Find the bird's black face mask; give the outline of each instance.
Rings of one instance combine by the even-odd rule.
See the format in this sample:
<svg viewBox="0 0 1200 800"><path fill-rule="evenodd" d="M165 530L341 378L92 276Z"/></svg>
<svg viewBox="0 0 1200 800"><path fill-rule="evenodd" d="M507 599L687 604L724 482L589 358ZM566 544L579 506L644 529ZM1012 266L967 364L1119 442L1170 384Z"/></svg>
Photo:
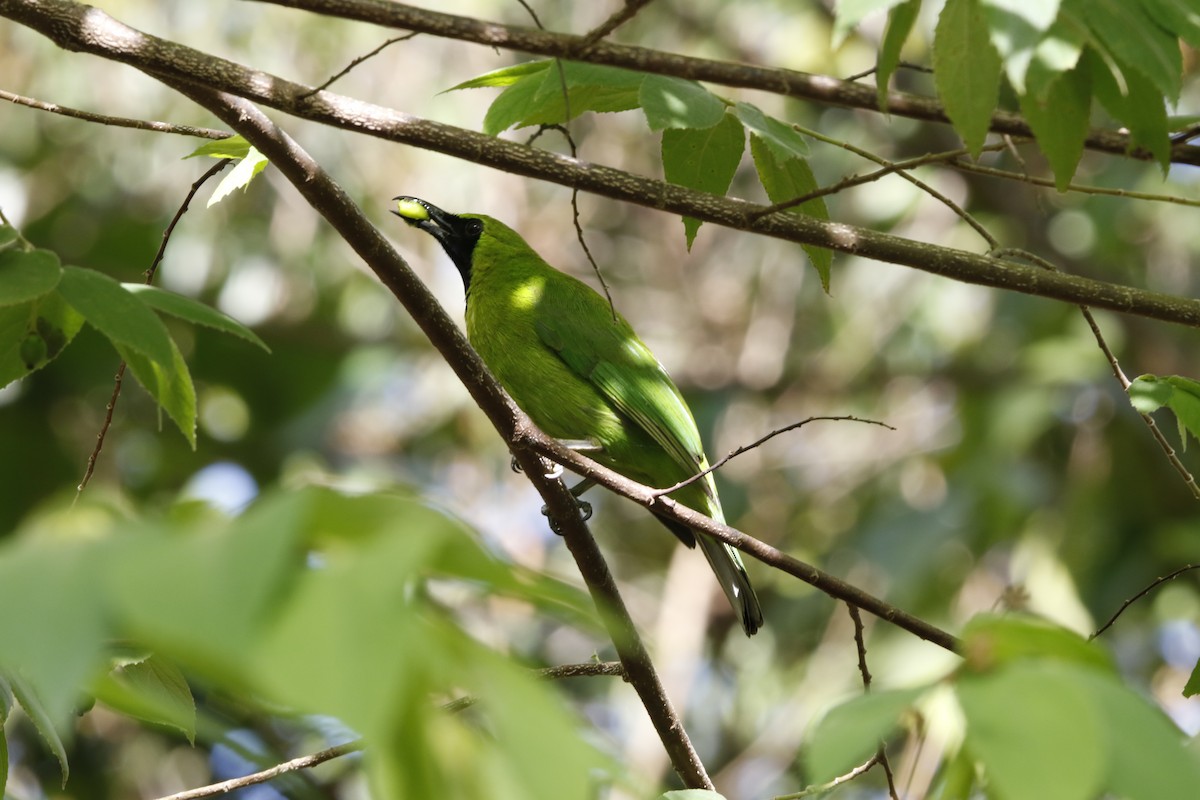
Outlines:
<svg viewBox="0 0 1200 800"><path fill-rule="evenodd" d="M472 254L483 230L483 224L480 220L460 217L444 211L421 199L408 196L399 196L392 199L398 203L398 210L393 209L392 213L398 216L408 224L428 233L438 240L459 271L466 288L470 288Z"/></svg>

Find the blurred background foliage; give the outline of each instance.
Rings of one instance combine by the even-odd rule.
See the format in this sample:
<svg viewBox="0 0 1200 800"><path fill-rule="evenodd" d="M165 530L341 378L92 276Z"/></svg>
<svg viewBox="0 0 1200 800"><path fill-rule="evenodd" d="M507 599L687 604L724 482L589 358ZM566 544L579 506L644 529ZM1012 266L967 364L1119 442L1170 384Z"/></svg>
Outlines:
<svg viewBox="0 0 1200 800"><path fill-rule="evenodd" d="M817 422L736 459L717 474L730 523L953 631L977 611L1024 606L1086 634L1155 577L1196 559L1199 533L1195 503L1130 407L1075 307L958 283L900 267L837 255L828 296L798 246L705 225L688 253L678 217L582 195L581 225L617 303L689 397L712 458L807 415L858 414L896 427ZM270 356L229 337L170 323L197 380L201 431L196 452L159 417L150 397L128 380L89 493L150 511L195 498L235 511L268 486L330 481L367 488L409 484L474 527L507 559L577 582L574 567L487 421L394 299L271 168L247 191L206 210L206 189L177 229L159 274L162 287L202 299L254 328L273 350ZM698 555L684 550L639 508L597 493L593 526L705 762L729 797L762 796L803 786L795 755L813 718L861 688L846 609L792 579L750 564L769 624L753 641L741 636ZM14 105L0 107L0 207L33 243L125 281L139 281L188 186L209 164L182 160L198 141L83 123ZM374 218L451 312L462 317L462 282L434 242L399 225L386 212L394 194L419 195L449 210L492 213L519 231L551 263L596 285L572 229L570 191L425 152L285 118L280 121ZM1195 297L1200 233L1193 207L1057 192L935 166L916 173L978 217L1006 246L1028 248L1079 274ZM0 530L9 531L36 509L70 500L101 426L118 356L87 328L57 362L0 393ZM617 41L845 77L873 66L882 19L872 18L837 51L829 51L831 11L824 3L659 0L617 33ZM132 26L307 83L318 83L384 39L383 30L253 3L108 1L103 8ZM66 55L26 28L0 25L2 88L94 112L212 126L206 114L136 70L85 56ZM523 60L517 55L423 35L393 46L334 85L335 91L476 130L495 90L439 93L467 78ZM1192 734L1200 730L1200 705L1179 693L1200 652L1200 598L1193 578L1169 584L1130 609L1106 638L1122 666ZM950 128L714 86L719 92L895 160L959 146ZM833 219L982 253L987 246L951 211L891 176L827 199ZM74 772L153 773L162 788L194 786L200 756L181 739L102 715L78 735ZM635 696L619 680L596 678L566 683L609 747L644 777L670 769ZM1099 323L1127 373L1200 375L1195 330L1098 312ZM479 635L538 664L586 661L605 642L527 611L489 616ZM635 113L584 116L570 126L584 159L659 177L658 140ZM867 647L877 684L903 687L948 667L947 654L869 618ZM1076 182L1196 197L1199 173L1086 152ZM608 5L543 0L534 7L549 30L585 32L608 16ZM841 149L815 143L811 164L823 184L872 167ZM519 3L470 0L445 11L528 25ZM983 163L1046 174L1037 152L1022 147L1023 165L1010 154L985 154ZM1188 53L1182 114L1200 111L1196 53ZM916 745L903 749L897 769L918 786L929 774ZM763 201L748 157L729 194ZM922 63L932 17L921 24L904 57ZM54 763L24 754L20 763L54 785ZM901 70L899 86L932 94L928 76ZM547 132L537 144L566 152L561 136Z"/></svg>

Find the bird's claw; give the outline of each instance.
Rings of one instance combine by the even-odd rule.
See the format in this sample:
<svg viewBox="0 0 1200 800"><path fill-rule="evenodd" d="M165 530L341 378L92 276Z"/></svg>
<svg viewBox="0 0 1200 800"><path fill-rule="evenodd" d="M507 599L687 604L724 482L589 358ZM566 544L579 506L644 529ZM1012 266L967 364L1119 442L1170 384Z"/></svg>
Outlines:
<svg viewBox="0 0 1200 800"><path fill-rule="evenodd" d="M518 474L523 473L523 469L516 457L517 456L512 456L510 462L510 467L513 472Z"/></svg>
<svg viewBox="0 0 1200 800"><path fill-rule="evenodd" d="M580 514L580 519L585 522L591 519L593 512L593 507L589 502L577 499L576 504ZM547 505L543 505L540 510L542 515L548 518L550 528L556 535L562 535L562 532L557 523L549 514L549 510Z"/></svg>

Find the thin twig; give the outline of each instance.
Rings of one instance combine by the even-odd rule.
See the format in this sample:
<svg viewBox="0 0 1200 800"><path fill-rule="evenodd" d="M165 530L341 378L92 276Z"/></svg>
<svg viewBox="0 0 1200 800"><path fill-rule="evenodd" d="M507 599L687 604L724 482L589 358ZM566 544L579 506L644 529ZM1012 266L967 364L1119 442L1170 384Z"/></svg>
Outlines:
<svg viewBox="0 0 1200 800"><path fill-rule="evenodd" d="M751 443L737 448L707 468L669 487L654 490L654 496L659 497L668 495L699 480L723 466L734 458L758 447L777 436L800 428L810 423L818 421L852 421L881 426L894 431L894 427L880 421L862 418L851 415L842 415L838 416L815 416L775 429Z"/></svg>
<svg viewBox="0 0 1200 800"><path fill-rule="evenodd" d="M847 608L854 626L854 636L859 670L863 684L864 692L870 692L872 678L867 661L867 649L865 644L864 625L859 609L855 605L847 603ZM898 800L898 795L894 783L894 778L887 755L885 743L881 742L873 760L883 768L889 791L889 795L892 800Z"/></svg>
<svg viewBox="0 0 1200 800"><path fill-rule="evenodd" d="M1081 184L1069 183L1065 191L1095 195L1112 196L1130 199L1169 203L1195 207L1200 206L1200 200L1177 196L1143 192ZM1000 169L962 160L948 160L946 164L956 169L992 177L1014 180L1048 188L1057 188L1055 181L1022 173Z"/></svg>
<svg viewBox="0 0 1200 800"><path fill-rule="evenodd" d="M858 666L863 685L864 691L870 691L872 676L868 667L866 656L866 650L864 634L864 626L859 609L852 604L847 603L847 608L854 625L854 639L856 647Z"/></svg>
<svg viewBox="0 0 1200 800"><path fill-rule="evenodd" d="M265 770L248 775L158 798L158 800L193 800L221 795L246 787L264 783L288 773L311 768L331 760L363 749L364 741L360 739L332 747L279 764Z"/></svg>
<svg viewBox="0 0 1200 800"><path fill-rule="evenodd" d="M608 661L604 662L588 662L543 668L538 671L539 675L548 679L559 679L577 677L610 676L625 677L624 666L618 661Z"/></svg>
<svg viewBox="0 0 1200 800"><path fill-rule="evenodd" d="M679 522L698 532L706 534L736 548L767 565L800 579L832 598L849 603L948 651L958 653L961 643L955 636L849 583L726 524L718 522L661 494L660 490L645 486L605 467L530 426L515 431L510 446L517 451L529 448L580 475L642 505L656 514Z"/></svg>
<svg viewBox="0 0 1200 800"><path fill-rule="evenodd" d="M232 159L221 159L194 182L163 233L160 245L150 266L144 273L144 281L146 285L152 284L158 267L165 254L168 243L175 228L199 189L204 183L231 163ZM104 445L106 437L111 425L115 408L120 395L127 366L123 359L119 364L114 380L114 387L106 408L105 418L97 435L96 444L87 461L84 475L78 485L73 503L77 501L93 476L96 463Z"/></svg>
<svg viewBox="0 0 1200 800"><path fill-rule="evenodd" d="M798 800L826 793L856 778L869 771L878 762L879 754L877 753L865 762L848 772L825 783L807 787L801 791L777 796L772 800Z"/></svg>
<svg viewBox="0 0 1200 800"><path fill-rule="evenodd" d="M934 70L929 66L912 62L903 61L899 61L896 66L901 69L905 69L926 74L932 74ZM851 82L873 75L878 71L878 66L874 66L870 68L846 77L844 80Z"/></svg>
<svg viewBox="0 0 1200 800"><path fill-rule="evenodd" d="M7 100L13 103L48 112L100 124L218 140L230 137L232 133L216 129L188 126L164 122L120 117L89 112L20 95L0 89L0 99Z"/></svg>
<svg viewBox="0 0 1200 800"><path fill-rule="evenodd" d="M755 220L774 213L791 209L824 196L838 193L852 187L876 181L898 171L928 164L950 161L968 153L967 147L954 150L923 155L897 162L893 162L878 170L862 175L851 175L835 183L764 208L750 215L751 219ZM1004 148L1003 143L984 146L983 151L999 150Z"/></svg>
<svg viewBox="0 0 1200 800"><path fill-rule="evenodd" d="M1125 600L1113 615L1099 628L1089 636L1089 641L1093 640L1101 635L1112 626L1128 607L1159 586L1174 579L1187 572L1193 570L1200 569L1200 564L1188 564L1156 579L1136 594Z"/></svg>
<svg viewBox="0 0 1200 800"><path fill-rule="evenodd" d="M538 130L526 143L530 144L546 130L553 129L560 131L567 142L572 159L578 159L578 149L568 126L572 118L570 102L570 94L562 59L555 57L554 62L558 77L564 106L563 124L559 125L541 125ZM574 185L571 190L571 200L573 223L578 241L602 288L610 308L610 313L614 322L618 319L614 302L608 285L587 244L580 220L580 213L578 201L579 187ZM544 29L539 19L530 6L523 0L518 0L530 15L539 29Z"/></svg>
<svg viewBox="0 0 1200 800"><path fill-rule="evenodd" d="M844 149L894 172L940 202L971 227L988 243L990 249L999 248L999 242L990 232L969 213L947 196L913 175L904 169L895 167L889 160L842 140L827 136L817 131L793 123L792 128L807 136Z"/></svg>
<svg viewBox="0 0 1200 800"><path fill-rule="evenodd" d="M578 46L578 52L585 52L601 40L605 38L619 27L633 18L643 8L653 0L626 0L622 8L615 12L601 24L584 35Z"/></svg>
<svg viewBox="0 0 1200 800"><path fill-rule="evenodd" d="M1139 415L1164 454L1168 462L1179 475L1195 499L1200 499L1200 485L1178 455L1151 415L1138 411ZM1120 366L1118 360L1106 341L1089 307L1085 305L1079 305L1079 309L1090 328L1115 377L1127 394L1131 383ZM1048 260L1036 254L1017 248L1006 248L993 251L990 255L997 258L1013 257L1022 259L1049 271L1057 271L1056 267Z"/></svg>
<svg viewBox="0 0 1200 800"><path fill-rule="evenodd" d="M114 379L114 386L109 400L106 406L106 413L97 437L96 443L86 462L85 473L77 487L76 494L71 504L76 503L89 482L94 472L96 462L104 445L107 433L110 429L115 408L120 395L127 366L123 359L119 364Z"/></svg>
<svg viewBox="0 0 1200 800"><path fill-rule="evenodd" d="M377 55L390 45L411 39L421 34L414 31L403 35L391 38L387 40L369 52L354 59L345 67L322 83L313 88L305 95L300 96L304 99L324 90L362 63Z"/></svg>

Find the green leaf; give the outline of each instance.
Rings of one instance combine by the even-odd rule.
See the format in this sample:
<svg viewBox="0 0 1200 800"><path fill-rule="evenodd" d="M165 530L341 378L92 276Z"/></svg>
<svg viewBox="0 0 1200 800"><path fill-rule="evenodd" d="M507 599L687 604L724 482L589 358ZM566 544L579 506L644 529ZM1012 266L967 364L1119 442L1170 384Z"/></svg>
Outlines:
<svg viewBox="0 0 1200 800"><path fill-rule="evenodd" d="M761 138L771 149L778 159L785 160L809 155L808 143L802 135L788 124L766 114L752 104L741 102L736 105L734 111L747 130Z"/></svg>
<svg viewBox="0 0 1200 800"><path fill-rule="evenodd" d="M1081 670L1074 681L1092 696L1092 706L1101 712L1110 743L1106 752L1108 779L1107 783L1108 795L1130 800L1192 800L1200 783L1200 758L1187 748L1184 735L1160 709L1114 678Z"/></svg>
<svg viewBox="0 0 1200 800"><path fill-rule="evenodd" d="M938 93L944 103L947 115L969 150L977 157L984 143L999 96L999 81L1002 62L991 43L987 21L977 0L948 0L938 19L933 47L934 78Z"/></svg>
<svg viewBox="0 0 1200 800"><path fill-rule="evenodd" d="M542 70L532 70L509 85L494 101L485 116L483 130L492 136L510 128L541 124L559 124L569 121L563 88L565 82L571 119L585 112L618 112L638 107L640 87L645 74L618 68L560 60L561 69L550 60Z"/></svg>
<svg viewBox="0 0 1200 800"><path fill-rule="evenodd" d="M1188 679L1182 693L1184 697L1192 697L1200 693L1200 661L1198 661Z"/></svg>
<svg viewBox="0 0 1200 800"><path fill-rule="evenodd" d="M719 124L707 129L668 129L663 132L662 155L665 177L668 182L723 196L729 188L745 147L745 134L742 124L730 114L725 114ZM701 222L695 218L683 217L687 245L690 250Z"/></svg>
<svg viewBox="0 0 1200 800"><path fill-rule="evenodd" d="M180 730L194 744L196 729L196 710L194 697L183 674L177 666L161 657L153 655L136 659L122 661L100 679L94 689L97 699L128 716Z"/></svg>
<svg viewBox="0 0 1200 800"><path fill-rule="evenodd" d="M964 669L968 671L984 672L1027 659L1040 658L1071 662L1111 674L1115 673L1115 667L1105 650L1075 633L1047 620L1031 616L1018 614L998 615L983 614L972 617L962 632L963 643Z"/></svg>
<svg viewBox="0 0 1200 800"><path fill-rule="evenodd" d="M506 88L490 105L485 115L482 125L483 132L489 135L495 136L511 127L521 127L529 123L524 121L527 117L544 80L545 75L544 71L530 75L517 81ZM542 62L548 65L551 62Z"/></svg>
<svg viewBox="0 0 1200 800"><path fill-rule="evenodd" d="M1086 10L1082 16L1087 25L1122 63L1133 66L1147 77L1159 96L1164 96L1174 102L1179 98L1182 69L1182 56L1176 39L1152 19L1141 3L1128 0L1091 0L1082 6Z"/></svg>
<svg viewBox="0 0 1200 800"><path fill-rule="evenodd" d="M1122 119L1130 130L1134 145L1142 147L1152 153L1163 171L1164 177L1171 164L1171 145L1169 137L1166 109L1162 96L1153 90L1144 74L1136 69L1125 69L1125 77L1128 87L1128 115Z"/></svg>
<svg viewBox="0 0 1200 800"><path fill-rule="evenodd" d="M61 734L70 730L81 687L101 662L102 645L110 636L105 598L98 588L108 564L101 547L82 538L94 529L98 511L84 503L54 518L53 538L17 539L0 551L0 608L20 608L20 613L0 614L0 670L9 679L14 695L52 749L61 748ZM66 772L65 755L58 755L63 764Z"/></svg>
<svg viewBox="0 0 1200 800"><path fill-rule="evenodd" d="M174 358L174 347L163 323L147 306L112 278L96 271L70 266L66 266L58 289L62 296L89 323L108 338L115 345L131 349L163 366L172 365Z"/></svg>
<svg viewBox="0 0 1200 800"><path fill-rule="evenodd" d="M138 351L123 344L116 344L116 349L139 382L168 414L194 450L196 446L196 428L197 406L195 391L188 367L174 341L168 339L171 352L171 360L167 365L151 360Z"/></svg>
<svg viewBox="0 0 1200 800"><path fill-rule="evenodd" d="M805 755L805 762L815 782L824 782L844 773L868 759L878 748L882 740L898 726L902 715L926 690L926 686L908 689L886 690L864 694L833 708L817 725L809 738L810 745Z"/></svg>
<svg viewBox="0 0 1200 800"><path fill-rule="evenodd" d="M536 74L544 71L552 64L552 60L538 60L514 65L489 72L446 89L443 93L473 88L500 87L509 86L530 75Z"/></svg>
<svg viewBox="0 0 1200 800"><path fill-rule="evenodd" d="M250 147L246 155L236 163L233 169L225 175L215 189L206 206L211 207L238 189L246 189L255 176L259 174L268 163L268 159L255 148Z"/></svg>
<svg viewBox="0 0 1200 800"><path fill-rule="evenodd" d="M994 797L1027 800L1089 800L1101 793L1110 748L1100 711L1091 695L1079 686L1079 674L1084 671L1076 665L1043 661L1013 663L993 673L961 678L956 685L956 693L967 722L964 745L982 764Z"/></svg>
<svg viewBox="0 0 1200 800"><path fill-rule="evenodd" d="M587 111L610 113L638 108L640 87L646 76L642 73L615 67L559 60L562 75L554 64L546 72L534 103L551 116L537 122L566 122ZM570 113L568 118L563 102L563 84L564 80L568 90Z"/></svg>
<svg viewBox="0 0 1200 800"><path fill-rule="evenodd" d="M7 674L8 683L16 700L20 705L35 729L54 755L58 762L64 788L69 777L69 763L64 742L57 729L55 722L60 717L47 710L34 686L21 675L15 672Z"/></svg>
<svg viewBox="0 0 1200 800"><path fill-rule="evenodd" d="M19 241L20 237L19 232L14 228L6 224L0 223L0 249L4 249Z"/></svg>
<svg viewBox="0 0 1200 800"><path fill-rule="evenodd" d="M986 17L991 42L1000 56L1009 79L1019 95L1025 93L1024 76L1035 51L1057 18L1059 0L1040 0L1036 3L1025 0L980 0ZM1073 66L1073 62L1062 68Z"/></svg>
<svg viewBox="0 0 1200 800"><path fill-rule="evenodd" d="M890 10L876 65L876 82L878 101L881 110L887 112L887 95L890 79L899 65L902 48L912 29L920 10L920 0L906 0Z"/></svg>
<svg viewBox="0 0 1200 800"><path fill-rule="evenodd" d="M204 156L220 159L241 159L246 157L251 150L251 146L247 140L240 135L234 135L226 138L209 142L197 148L188 155L184 157L185 159Z"/></svg>
<svg viewBox="0 0 1200 800"><path fill-rule="evenodd" d="M35 300L18 305L0 307L0 387L43 367L59 355L81 329L84 321L82 316L69 306L57 291L53 291ZM40 360L31 360L34 355L40 356Z"/></svg>
<svg viewBox="0 0 1200 800"><path fill-rule="evenodd" d="M838 0L835 10L835 22L832 34L832 45L835 49L840 46L850 32L867 16L872 13L887 10L898 4L903 0Z"/></svg>
<svg viewBox="0 0 1200 800"><path fill-rule="evenodd" d="M1169 408L1176 416L1182 442L1186 445L1188 433L1200 440L1200 382L1181 376L1166 376L1142 375L1133 381L1128 389L1132 405L1141 413L1149 414L1163 407Z"/></svg>
<svg viewBox="0 0 1200 800"><path fill-rule="evenodd" d="M1028 92L1019 98L1021 108L1035 135L1039 147L1045 155L1055 175L1056 186L1060 192L1065 191L1072 179L1083 151L1084 141L1088 132L1091 103L1091 84L1089 71L1081 66L1064 73L1054 74L1036 65L1029 73Z"/></svg>
<svg viewBox="0 0 1200 800"><path fill-rule="evenodd" d="M169 652L175 657L185 656L189 665L207 674L220 676L234 685L244 685L247 654L255 647L283 597L287 582L304 562L300 540L305 515L311 507L311 494L305 490L263 497L234 521L221 521L206 517L173 526L145 526L125 532L125 546L102 576L105 590L122 622L124 634L160 652Z"/></svg>
<svg viewBox="0 0 1200 800"><path fill-rule="evenodd" d="M808 194L818 188L815 177L805 159L797 158L779 159L770 146L755 133L750 138L752 156L761 182L770 200L777 204ZM829 292L832 251L811 245L801 245L809 257L819 276L824 290ZM823 198L819 197L804 202L792 210L828 221L830 216Z"/></svg>
<svg viewBox="0 0 1200 800"><path fill-rule="evenodd" d="M54 289L61 277L62 269L58 256L54 252L40 249L29 251L10 249L0 251L0 306L24 303L42 296Z"/></svg>
<svg viewBox="0 0 1200 800"><path fill-rule="evenodd" d="M193 299L144 284L123 283L122 286L151 308L187 321L239 337L269 352L269 347L252 331L241 323L214 309Z"/></svg>
<svg viewBox="0 0 1200 800"><path fill-rule="evenodd" d="M1200 49L1200 8L1191 0L1142 0L1145 11L1162 27L1186 41L1192 48Z"/></svg>
<svg viewBox="0 0 1200 800"><path fill-rule="evenodd" d="M656 131L668 128L709 128L720 122L725 111L725 103L697 82L668 76L647 75L642 82L639 92L639 101L650 129Z"/></svg>

